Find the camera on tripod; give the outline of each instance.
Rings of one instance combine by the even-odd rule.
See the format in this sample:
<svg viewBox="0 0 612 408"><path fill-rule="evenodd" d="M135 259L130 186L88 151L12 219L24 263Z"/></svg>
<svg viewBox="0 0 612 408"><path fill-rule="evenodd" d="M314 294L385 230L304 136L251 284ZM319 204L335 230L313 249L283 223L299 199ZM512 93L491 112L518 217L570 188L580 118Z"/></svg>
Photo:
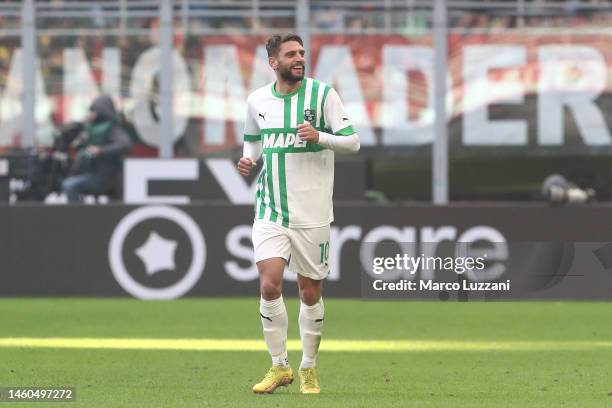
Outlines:
<svg viewBox="0 0 612 408"><path fill-rule="evenodd" d="M547 177L544 181L542 187L542 197L552 205L571 205L592 203L595 199L596 193L594 189L590 188L582 188L566 179L566 178L559 174L554 174Z"/></svg>

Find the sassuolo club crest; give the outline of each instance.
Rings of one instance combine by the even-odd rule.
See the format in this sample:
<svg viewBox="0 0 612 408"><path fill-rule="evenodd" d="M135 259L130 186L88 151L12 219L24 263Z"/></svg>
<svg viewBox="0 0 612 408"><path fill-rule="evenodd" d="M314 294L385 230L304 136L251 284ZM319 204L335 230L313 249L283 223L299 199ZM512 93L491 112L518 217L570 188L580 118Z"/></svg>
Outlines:
<svg viewBox="0 0 612 408"><path fill-rule="evenodd" d="M309 122L314 122L316 118L316 111L311 109L305 109L304 112L304 119Z"/></svg>

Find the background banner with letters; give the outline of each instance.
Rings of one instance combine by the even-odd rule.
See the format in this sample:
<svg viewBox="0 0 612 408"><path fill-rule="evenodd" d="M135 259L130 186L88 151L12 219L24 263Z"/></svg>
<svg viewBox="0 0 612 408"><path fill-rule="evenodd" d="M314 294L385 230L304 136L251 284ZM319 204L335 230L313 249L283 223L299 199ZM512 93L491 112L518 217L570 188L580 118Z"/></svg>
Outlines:
<svg viewBox="0 0 612 408"><path fill-rule="evenodd" d="M452 150L486 146L522 148L524 154L535 153L534 146L561 153L569 151L581 154L610 154L612 113L612 53L609 34L586 27L569 27L564 31L529 29L513 32L489 30L452 30L449 36L449 69L447 103L450 114L450 146ZM429 145L433 139L434 57L431 32L425 30L407 35L312 35L308 74L336 87L360 136L362 147L405 145L410 146ZM127 37L119 43L103 35L75 40L71 37L51 37L47 46L54 57L42 59L36 98L40 144L50 144L49 120L51 113L61 124L84 119L89 103L98 92L103 91L112 95L135 126L141 142L136 151L140 155L156 155L159 127L154 81L158 68L159 48L136 37ZM186 37L177 49L174 62L175 141L177 153L190 156L227 151L241 145L246 99L249 92L274 80L273 71L268 67L263 36L227 34ZM19 135L21 52L16 47L7 47L8 63L5 91L1 94L0 131L0 149L17 144Z"/></svg>

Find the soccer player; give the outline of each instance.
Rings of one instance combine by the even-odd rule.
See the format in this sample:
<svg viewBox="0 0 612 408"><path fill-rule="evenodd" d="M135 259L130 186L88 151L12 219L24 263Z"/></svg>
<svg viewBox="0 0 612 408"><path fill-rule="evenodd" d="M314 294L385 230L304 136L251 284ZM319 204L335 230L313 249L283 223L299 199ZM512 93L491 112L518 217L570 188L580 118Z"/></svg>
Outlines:
<svg viewBox="0 0 612 408"><path fill-rule="evenodd" d="M359 138L353 128L336 91L327 84L305 76L305 51L301 37L294 34L279 34L269 38L266 45L269 65L275 71L276 81L256 90L248 96L243 155L237 164L240 174L248 176L263 152L263 166L257 183L252 234L254 254L260 277L260 313L265 341L272 359L272 367L261 381L253 386L254 393L272 393L278 386L285 386L293 382L293 372L289 365L286 345L288 318L282 295L283 274L287 262L291 271L296 273L300 299L299 325L303 354L299 372L301 393L318 395L320 388L315 369L324 318L324 305L321 297L322 281L329 273L329 250L330 224L333 220L332 198L334 170L334 153L357 153L360 147Z"/></svg>

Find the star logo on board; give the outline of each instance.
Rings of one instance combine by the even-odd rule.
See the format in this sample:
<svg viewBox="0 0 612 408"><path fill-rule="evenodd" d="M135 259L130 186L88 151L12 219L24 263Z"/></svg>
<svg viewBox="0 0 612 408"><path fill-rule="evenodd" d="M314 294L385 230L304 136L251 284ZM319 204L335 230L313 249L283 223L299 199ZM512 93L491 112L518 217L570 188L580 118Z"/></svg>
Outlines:
<svg viewBox="0 0 612 408"><path fill-rule="evenodd" d="M175 241L166 239L153 230L149 235L145 243L138 248L135 252L137 256L141 259L144 264L147 275L151 276L164 270L173 270L176 268L175 261L175 254L178 243Z"/></svg>

